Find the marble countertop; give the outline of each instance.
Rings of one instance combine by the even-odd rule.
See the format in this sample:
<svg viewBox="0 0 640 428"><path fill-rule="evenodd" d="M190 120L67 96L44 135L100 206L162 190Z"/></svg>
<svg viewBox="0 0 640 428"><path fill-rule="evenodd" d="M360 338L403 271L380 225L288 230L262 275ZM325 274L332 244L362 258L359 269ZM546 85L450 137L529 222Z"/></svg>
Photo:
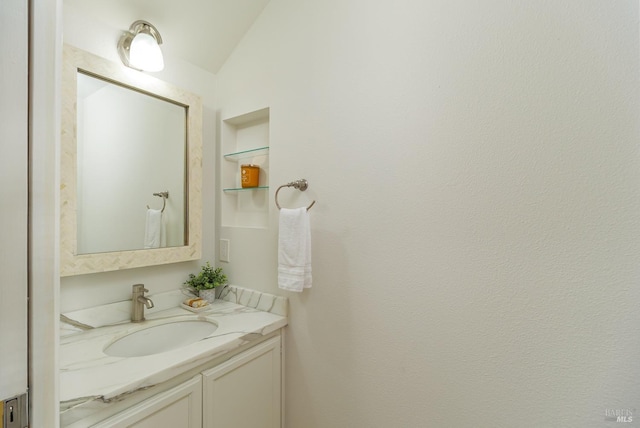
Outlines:
<svg viewBox="0 0 640 428"><path fill-rule="evenodd" d="M201 365L208 361L261 338L287 325L287 299L236 287L229 287L223 300L219 299L211 304L211 311L194 313L178 306L184 297L179 293L166 293L156 296L150 295L157 309L146 312L146 321L139 323L127 322L121 318L129 315L130 302L120 302L102 307L62 314L60 362L60 390L61 412L78 407L87 402L109 403L134 392L161 383ZM119 338L138 330L173 321L203 319L217 324L217 329L204 339L178 349L147 356L127 358L108 356L102 350Z"/></svg>

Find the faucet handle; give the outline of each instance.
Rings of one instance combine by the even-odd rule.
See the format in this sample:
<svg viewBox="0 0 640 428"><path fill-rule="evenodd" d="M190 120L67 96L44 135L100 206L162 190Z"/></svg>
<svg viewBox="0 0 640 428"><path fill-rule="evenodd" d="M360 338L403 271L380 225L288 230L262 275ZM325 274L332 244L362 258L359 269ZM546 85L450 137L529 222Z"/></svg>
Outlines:
<svg viewBox="0 0 640 428"><path fill-rule="evenodd" d="M149 292L149 290L145 288L144 284L136 284L132 286L133 292L139 292L143 293L145 292Z"/></svg>

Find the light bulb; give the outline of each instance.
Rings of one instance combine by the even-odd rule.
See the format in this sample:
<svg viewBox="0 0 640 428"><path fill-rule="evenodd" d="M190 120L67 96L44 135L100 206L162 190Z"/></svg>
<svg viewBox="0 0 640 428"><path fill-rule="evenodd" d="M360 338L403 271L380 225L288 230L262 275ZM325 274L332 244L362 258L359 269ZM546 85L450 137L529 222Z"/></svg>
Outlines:
<svg viewBox="0 0 640 428"><path fill-rule="evenodd" d="M140 31L131 42L129 56L130 65L134 68L146 71L159 71L164 68L164 64L162 52L156 40L149 34Z"/></svg>

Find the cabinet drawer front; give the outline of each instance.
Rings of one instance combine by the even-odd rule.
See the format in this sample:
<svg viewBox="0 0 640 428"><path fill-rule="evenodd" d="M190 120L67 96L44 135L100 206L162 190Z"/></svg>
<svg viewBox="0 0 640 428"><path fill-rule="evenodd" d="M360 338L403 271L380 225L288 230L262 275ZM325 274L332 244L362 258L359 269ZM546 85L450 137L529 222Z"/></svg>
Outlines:
<svg viewBox="0 0 640 428"><path fill-rule="evenodd" d="M201 376L199 375L180 385L146 400L108 419L93 426L95 428L125 428L129 427L142 428L174 428L178 427L193 428L200 428L202 424L202 383Z"/></svg>

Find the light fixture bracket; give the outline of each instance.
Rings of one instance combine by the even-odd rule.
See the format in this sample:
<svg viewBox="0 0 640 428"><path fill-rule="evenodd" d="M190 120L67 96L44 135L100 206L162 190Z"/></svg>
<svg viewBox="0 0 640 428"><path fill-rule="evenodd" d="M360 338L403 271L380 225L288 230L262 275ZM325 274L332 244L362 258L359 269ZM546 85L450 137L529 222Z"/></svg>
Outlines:
<svg viewBox="0 0 640 428"><path fill-rule="evenodd" d="M126 66L141 71L145 71L140 68L131 65L130 58L130 50L133 39L140 33L144 33L148 34L155 39L158 45L162 45L162 38L157 28L147 21L141 20L137 20L131 24L129 30L124 32L118 41L117 50L121 60Z"/></svg>

